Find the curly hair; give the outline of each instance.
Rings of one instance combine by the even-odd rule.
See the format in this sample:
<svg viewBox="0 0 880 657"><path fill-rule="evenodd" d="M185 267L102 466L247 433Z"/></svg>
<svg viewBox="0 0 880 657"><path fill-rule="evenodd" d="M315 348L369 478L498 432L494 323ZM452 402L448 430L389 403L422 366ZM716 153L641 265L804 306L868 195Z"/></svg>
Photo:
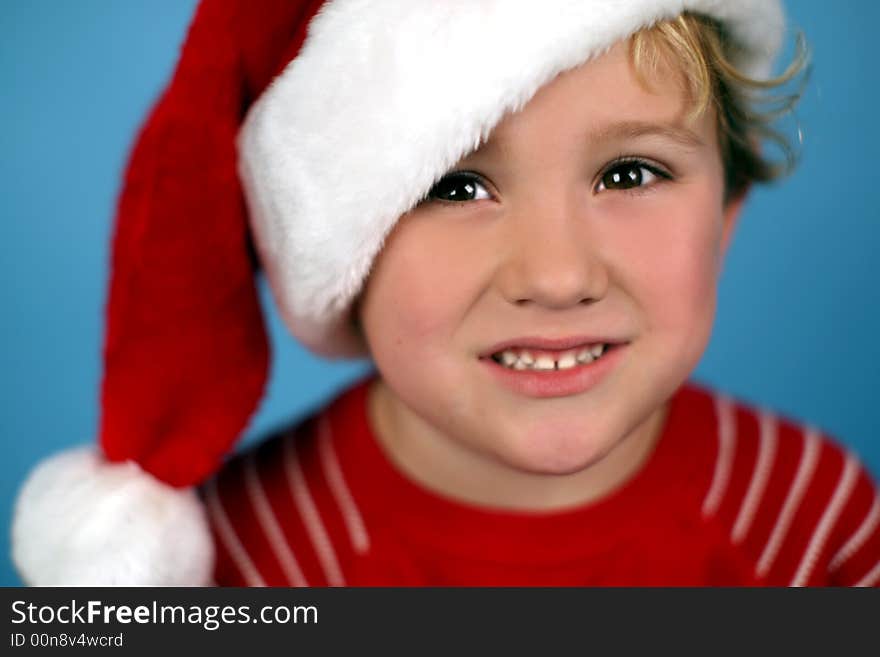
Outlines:
<svg viewBox="0 0 880 657"><path fill-rule="evenodd" d="M636 33L630 41L630 51L636 71L643 83L648 83L647 78L662 63L676 62L682 72L692 104L691 119L713 107L717 118L717 131L725 175L726 199L736 198L754 182L768 182L789 174L797 164L798 153L788 138L772 126L778 119L792 112L801 96L809 74L809 55L802 35L798 35L795 52L791 62L780 76L764 80L750 77L732 63L737 53L737 45L718 22L702 15L686 12L675 18L657 23ZM782 161L771 161L762 154L762 145L766 140L775 143L783 153ZM782 87L797 78L801 82L792 93L774 93Z"/></svg>

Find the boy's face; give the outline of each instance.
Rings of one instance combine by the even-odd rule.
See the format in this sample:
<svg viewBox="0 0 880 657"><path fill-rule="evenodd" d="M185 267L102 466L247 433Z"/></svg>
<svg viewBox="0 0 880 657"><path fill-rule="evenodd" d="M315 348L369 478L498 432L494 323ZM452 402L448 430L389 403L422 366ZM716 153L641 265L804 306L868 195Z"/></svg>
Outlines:
<svg viewBox="0 0 880 657"><path fill-rule="evenodd" d="M740 202L724 205L723 172L712 113L687 123L688 104L676 72L660 69L647 89L634 74L626 43L547 84L522 111L504 118L485 145L459 163L453 170L475 172L480 178L447 177L436 190L445 200L429 199L401 219L377 259L360 305L360 319L371 353L389 391L389 402L408 430L451 443L455 449L505 468L533 473L572 473L594 464L658 418L667 399L695 367L709 339L716 303L716 285L723 253ZM514 356L543 354L565 366L595 342L615 344L595 362L549 372L506 368L491 356L508 345ZM534 339L548 341L541 350L517 348ZM572 349L553 349L555 340L581 342Z"/></svg>

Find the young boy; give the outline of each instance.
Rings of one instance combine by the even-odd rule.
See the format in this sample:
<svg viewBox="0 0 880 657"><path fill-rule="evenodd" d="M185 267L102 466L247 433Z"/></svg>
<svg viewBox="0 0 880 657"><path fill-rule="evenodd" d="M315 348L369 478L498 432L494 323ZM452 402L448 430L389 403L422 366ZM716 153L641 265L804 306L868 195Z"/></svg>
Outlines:
<svg viewBox="0 0 880 657"><path fill-rule="evenodd" d="M815 431L686 382L709 340L722 261L750 183L772 179L776 171L760 155L758 140L768 132L748 94L778 84L763 82L781 33L781 12L775 2L684 2L623 2L556 2L529 9L513 3L375 5L329 0L282 20L240 15L207 1L200 9L174 83L145 130L131 169L148 160L168 124L192 130L205 90L174 102L204 57L197 44L226 30L246 44L262 39L288 65L280 75L245 47L216 49L246 70L243 98L258 96L239 135L241 173L259 258L290 329L313 350L330 355L368 353L379 371L300 424L226 463L201 489L210 528L177 547L166 546L180 512L202 522L190 492L181 511L167 511L168 485L139 480L167 523L146 529L124 565L99 582L91 564L56 565L44 575L51 539L18 548L15 559L28 577L43 583L208 583L224 585L877 585L880 580L880 505L875 487L855 458ZM226 234L204 237L195 279L217 299L210 335L175 329L166 344L146 330L126 349L123 324L132 332L133 315L159 332L157 313L126 308L135 287L123 253L171 252L169 280L182 280L175 267L185 242L135 234L139 220L119 221L101 440L110 460L134 460L159 480L178 486L197 483L209 475L260 394L264 343L236 314L254 312L251 298L234 302L241 289L212 278L238 244ZM209 376L171 374L151 360L150 340L204 365ZM45 490L69 475L54 465L35 474L21 498L46 514ZM200 162L223 141L211 126L172 151ZM119 468L79 452L63 467L107 471L118 494ZM207 211L190 204L192 231L216 230L222 197ZM143 180L130 173L121 218L141 208ZM201 173L182 166L178 185L198 184ZM235 108L240 98L215 94L209 102ZM210 162L213 187L228 173ZM230 367L215 360L231 344ZM175 386L150 388L150 376Z"/></svg>

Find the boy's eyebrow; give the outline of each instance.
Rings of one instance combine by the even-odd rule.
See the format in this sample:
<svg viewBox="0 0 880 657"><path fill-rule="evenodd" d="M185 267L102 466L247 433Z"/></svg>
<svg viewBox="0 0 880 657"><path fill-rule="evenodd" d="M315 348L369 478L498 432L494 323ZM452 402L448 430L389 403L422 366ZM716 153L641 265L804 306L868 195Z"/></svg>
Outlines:
<svg viewBox="0 0 880 657"><path fill-rule="evenodd" d="M625 139L632 139L645 136L659 136L673 141L688 149L694 149L704 146L703 140L693 131L683 126L634 120L611 123L589 134L589 141L596 143ZM492 134L487 141L482 143L476 152L491 153L500 148L505 149Z"/></svg>
<svg viewBox="0 0 880 657"><path fill-rule="evenodd" d="M617 139L635 138L645 136L660 136L679 143L683 146L689 148L697 148L704 145L703 140L694 132L684 126L638 121L624 121L608 125L592 133L590 140L596 142L611 141Z"/></svg>

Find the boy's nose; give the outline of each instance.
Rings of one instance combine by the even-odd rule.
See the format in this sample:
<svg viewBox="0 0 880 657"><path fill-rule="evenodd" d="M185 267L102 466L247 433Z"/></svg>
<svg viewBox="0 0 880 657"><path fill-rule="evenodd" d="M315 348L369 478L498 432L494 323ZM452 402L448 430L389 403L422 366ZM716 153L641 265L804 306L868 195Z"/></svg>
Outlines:
<svg viewBox="0 0 880 657"><path fill-rule="evenodd" d="M530 216L510 220L505 257L497 273L496 283L505 299L518 305L531 303L553 309L561 309L598 300L605 296L609 282L608 270L601 257L594 237L585 225L586 218L570 211L537 211Z"/></svg>

